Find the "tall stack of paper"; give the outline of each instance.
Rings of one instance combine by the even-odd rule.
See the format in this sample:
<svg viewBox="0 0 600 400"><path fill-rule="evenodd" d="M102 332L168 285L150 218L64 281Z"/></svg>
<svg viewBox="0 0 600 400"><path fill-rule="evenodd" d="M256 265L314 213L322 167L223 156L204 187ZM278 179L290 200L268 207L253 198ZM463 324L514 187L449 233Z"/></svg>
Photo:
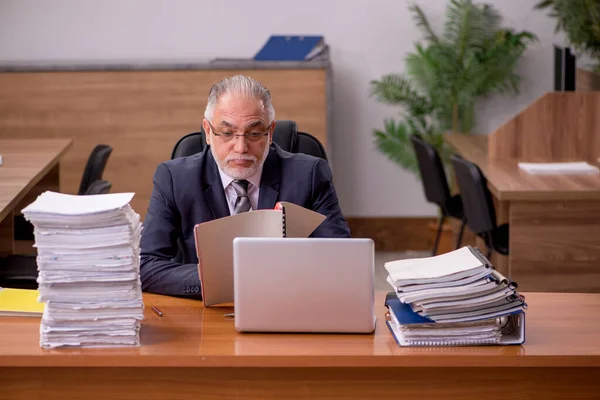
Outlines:
<svg viewBox="0 0 600 400"><path fill-rule="evenodd" d="M526 306L523 296L516 292L516 284L503 277L477 249L469 246L439 256L417 259L412 259L389 262L384 265L389 275L387 281L395 290L386 298L389 318L387 322L389 327L398 343L403 346L434 345L521 344L524 340L524 310Z"/></svg>
<svg viewBox="0 0 600 400"><path fill-rule="evenodd" d="M143 306L139 271L140 267L140 250L139 245L142 226L140 218L129 205L134 193L124 193L88 196L76 196L50 192L45 192L23 210L24 217L34 225L35 242L38 252L37 262L38 266L39 300L46 302L40 329L40 345L45 348L69 346L110 347L139 345L140 322L143 318Z"/></svg>

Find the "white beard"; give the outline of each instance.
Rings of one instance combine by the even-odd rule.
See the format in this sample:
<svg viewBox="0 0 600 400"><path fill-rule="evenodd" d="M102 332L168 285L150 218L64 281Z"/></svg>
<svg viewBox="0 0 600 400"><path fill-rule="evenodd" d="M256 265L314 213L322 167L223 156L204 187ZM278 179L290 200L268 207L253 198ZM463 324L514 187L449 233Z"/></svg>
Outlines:
<svg viewBox="0 0 600 400"><path fill-rule="evenodd" d="M259 161L255 156L242 154L235 156L228 156L223 160L218 158L216 154L213 146L210 146L211 152L214 158L225 174L236 180L245 180L256 174L262 167L268 155L270 149L270 145L267 145ZM229 166L228 161L235 159L240 159L252 161L253 163L250 167L244 168L237 168Z"/></svg>

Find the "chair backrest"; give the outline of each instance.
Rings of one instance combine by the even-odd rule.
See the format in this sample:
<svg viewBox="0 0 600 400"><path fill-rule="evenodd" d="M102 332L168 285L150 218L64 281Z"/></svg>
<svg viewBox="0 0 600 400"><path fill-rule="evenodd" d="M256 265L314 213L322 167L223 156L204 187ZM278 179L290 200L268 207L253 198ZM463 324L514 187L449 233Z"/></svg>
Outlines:
<svg viewBox="0 0 600 400"><path fill-rule="evenodd" d="M97 180L90 184L89 186L85 193L85 195L91 195L108 194L110 191L112 187L111 183L107 181L103 180Z"/></svg>
<svg viewBox="0 0 600 400"><path fill-rule="evenodd" d="M462 200L467 223L471 230L477 234L483 234L491 231L497 227L496 220L495 208L491 194L487 186L487 180L477 165L457 155L452 155L451 160Z"/></svg>
<svg viewBox="0 0 600 400"><path fill-rule="evenodd" d="M323 145L313 136L304 132L298 132L296 121L284 120L277 120L272 140L284 150L290 152L307 154L327 160L327 156ZM175 145L172 152L171 159L193 155L202 152L206 145L206 134L202 128L201 131L188 134L179 139Z"/></svg>
<svg viewBox="0 0 600 400"><path fill-rule="evenodd" d="M109 157L112 151L112 147L108 145L98 144L92 151L89 157L83 174L78 193L80 195L85 194L91 184L96 181L101 179Z"/></svg>
<svg viewBox="0 0 600 400"><path fill-rule="evenodd" d="M297 137L296 146L290 151L293 153L299 153L311 155L323 159L328 160L325 149L321 142L315 137L310 134L303 132L297 132Z"/></svg>
<svg viewBox="0 0 600 400"><path fill-rule="evenodd" d="M416 156L421 177L422 184L425 194L427 200L438 205L443 208L451 196L447 179L443 164L439 155L435 148L418 134L413 134L410 138Z"/></svg>
<svg viewBox="0 0 600 400"><path fill-rule="evenodd" d="M37 267L36 256L26 255L12 255L0 258L0 287L24 289L37 289L38 287L37 279L38 275Z"/></svg>

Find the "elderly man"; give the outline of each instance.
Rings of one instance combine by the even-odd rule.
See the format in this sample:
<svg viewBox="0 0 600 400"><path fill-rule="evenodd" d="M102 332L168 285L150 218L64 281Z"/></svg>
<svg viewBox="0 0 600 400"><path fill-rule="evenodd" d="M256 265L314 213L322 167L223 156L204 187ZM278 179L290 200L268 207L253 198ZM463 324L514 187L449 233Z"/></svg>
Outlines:
<svg viewBox="0 0 600 400"><path fill-rule="evenodd" d="M161 163L154 174L154 187L144 225L141 242L141 277L143 290L162 294L200 298L201 293L194 239L194 228L196 224L251 210L273 209L277 201L291 202L325 215L327 219L313 232L312 237L350 237L349 228L342 215L332 180L332 174L326 161L311 156L286 152L272 142L275 113L268 89L253 79L241 75L222 80L210 89L203 125L208 146L202 153ZM174 262L180 246L183 263Z"/></svg>

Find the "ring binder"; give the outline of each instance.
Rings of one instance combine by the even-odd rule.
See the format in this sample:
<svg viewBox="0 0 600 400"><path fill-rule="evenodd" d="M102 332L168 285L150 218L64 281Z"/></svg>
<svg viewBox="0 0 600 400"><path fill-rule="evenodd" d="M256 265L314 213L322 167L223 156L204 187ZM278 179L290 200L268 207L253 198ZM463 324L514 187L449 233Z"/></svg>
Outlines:
<svg viewBox="0 0 600 400"><path fill-rule="evenodd" d="M460 323L435 322L419 316L412 310L410 305L402 304L397 298L393 299L392 293L386 296L386 324L391 332L394 339L399 346L429 346L433 347L450 346L508 345L514 345L523 344L525 340L525 315L522 310L510 311L503 315L492 318Z"/></svg>
<svg viewBox="0 0 600 400"><path fill-rule="evenodd" d="M500 318L500 321L502 325L501 327L501 331L503 335L511 335L516 332L518 328L518 324L517 319L513 318L511 318L508 316L504 316Z"/></svg>

